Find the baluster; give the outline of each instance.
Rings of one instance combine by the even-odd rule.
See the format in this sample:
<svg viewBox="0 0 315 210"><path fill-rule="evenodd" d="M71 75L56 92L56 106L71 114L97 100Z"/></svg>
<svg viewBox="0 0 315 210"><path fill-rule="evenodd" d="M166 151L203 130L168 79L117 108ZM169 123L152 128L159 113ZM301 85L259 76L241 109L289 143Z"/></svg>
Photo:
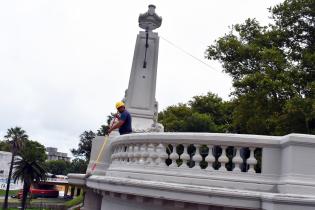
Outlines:
<svg viewBox="0 0 315 210"><path fill-rule="evenodd" d="M172 160L172 164L171 162L170 167L178 167L177 162L176 164L176 160L180 157L179 156L176 151L176 144L172 144L173 150L173 151L170 155L170 159Z"/></svg>
<svg viewBox="0 0 315 210"><path fill-rule="evenodd" d="M190 158L189 153L188 155L187 149L188 145L187 144L183 144L184 149L183 152L180 157L183 161L181 165L180 164L180 168L189 168L187 164L187 163Z"/></svg>
<svg viewBox="0 0 315 210"><path fill-rule="evenodd" d="M113 148L113 152L111 156L111 160L113 164L114 163L116 162L117 150L117 146L114 146Z"/></svg>
<svg viewBox="0 0 315 210"><path fill-rule="evenodd" d="M129 159L129 164L133 164L134 160L134 145L132 144L131 143L128 147L128 152L127 156Z"/></svg>
<svg viewBox="0 0 315 210"><path fill-rule="evenodd" d="M247 160L247 164L249 164L249 168L248 173L255 173L254 167L257 163L257 161L255 157L254 156L254 152L255 148L249 148L250 152L250 156Z"/></svg>
<svg viewBox="0 0 315 210"><path fill-rule="evenodd" d="M122 162L123 160L123 156L122 158L123 154L123 146L121 145L119 145L118 156L118 162Z"/></svg>
<svg viewBox="0 0 315 210"><path fill-rule="evenodd" d="M147 150L147 144L141 144L140 149L140 156L139 163L143 165L144 164L146 163L146 160L148 156L148 154L146 150Z"/></svg>
<svg viewBox="0 0 315 210"><path fill-rule="evenodd" d="M119 161L119 153L120 147L118 144L116 147L115 159L116 161L114 162L118 163Z"/></svg>
<svg viewBox="0 0 315 210"><path fill-rule="evenodd" d="M222 153L218 160L221 164L221 168L220 166L219 171L227 171L226 166L225 168L226 162L227 164L229 160L227 156L226 155L226 150L227 146L221 146L222 150Z"/></svg>
<svg viewBox="0 0 315 210"><path fill-rule="evenodd" d="M122 145L122 152L121 156L122 158L122 162L126 162L127 161L127 157L126 146L124 145Z"/></svg>
<svg viewBox="0 0 315 210"><path fill-rule="evenodd" d="M120 153L120 157L122 164L124 161L124 145L121 145Z"/></svg>
<svg viewBox="0 0 315 210"><path fill-rule="evenodd" d="M147 147L148 159L147 157L146 163L149 165L154 165L154 161L157 157L155 149L156 145L152 144L149 144Z"/></svg>
<svg viewBox="0 0 315 210"><path fill-rule="evenodd" d="M124 146L124 154L123 152L124 160L127 164L128 162L128 156L129 144L128 144Z"/></svg>
<svg viewBox="0 0 315 210"><path fill-rule="evenodd" d="M140 146L139 144L136 144L134 150L135 163L138 164L139 164L140 158L141 157Z"/></svg>
<svg viewBox="0 0 315 210"><path fill-rule="evenodd" d="M121 156L122 162L125 162L126 158L125 160L125 153L126 155L125 149L125 145L122 145L121 152Z"/></svg>
<svg viewBox="0 0 315 210"><path fill-rule="evenodd" d="M116 164L118 161L118 157L119 147L117 144L115 147L114 158Z"/></svg>
<svg viewBox="0 0 315 210"><path fill-rule="evenodd" d="M157 147L156 149L158 157L156 161L156 164L162 167L162 166L165 167L166 165L166 163L165 162L168 157L168 154L166 153L166 149L164 145L165 144L160 143Z"/></svg>
<svg viewBox="0 0 315 210"><path fill-rule="evenodd" d="M235 147L236 153L237 154L233 157L232 161L235 165L235 166L233 170L233 172L241 172L241 167L240 169L242 162L243 164L243 159L241 158L240 153L241 147Z"/></svg>
<svg viewBox="0 0 315 210"><path fill-rule="evenodd" d="M129 144L125 145L125 147L124 152L125 150L124 154L124 158L126 163L128 164L129 163L128 158L128 156Z"/></svg>
<svg viewBox="0 0 315 210"><path fill-rule="evenodd" d="M197 144L196 146L195 144L196 150L195 154L192 159L193 159L194 162L195 160L195 167L197 167L201 169L200 164L200 163L202 160L202 156L200 154L200 145Z"/></svg>
<svg viewBox="0 0 315 210"><path fill-rule="evenodd" d="M215 158L213 154L213 145L208 145L209 151L207 157L206 156L205 160L208 164L208 165L206 169L207 171L211 171L215 170L213 168L213 163L215 162Z"/></svg>

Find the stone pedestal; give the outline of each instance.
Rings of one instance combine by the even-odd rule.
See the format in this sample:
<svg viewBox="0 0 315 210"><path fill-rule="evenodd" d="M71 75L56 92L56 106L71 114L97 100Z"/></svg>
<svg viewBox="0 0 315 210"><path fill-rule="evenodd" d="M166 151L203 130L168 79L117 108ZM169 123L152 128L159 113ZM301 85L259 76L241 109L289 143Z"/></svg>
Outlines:
<svg viewBox="0 0 315 210"><path fill-rule="evenodd" d="M126 106L128 110L132 116L132 124L134 132L148 132L154 130L157 126L156 122L158 111L158 106L155 97L157 72L158 56L159 39L158 34L151 31L140 31L137 37L129 83L125 98L126 102Z"/></svg>

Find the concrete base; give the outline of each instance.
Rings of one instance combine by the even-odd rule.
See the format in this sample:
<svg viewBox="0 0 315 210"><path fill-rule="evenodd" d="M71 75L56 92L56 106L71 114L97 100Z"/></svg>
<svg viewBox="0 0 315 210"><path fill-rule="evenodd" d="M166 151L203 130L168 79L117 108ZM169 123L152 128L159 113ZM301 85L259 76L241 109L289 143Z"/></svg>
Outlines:
<svg viewBox="0 0 315 210"><path fill-rule="evenodd" d="M290 203L292 204L280 203L264 202L262 205L262 210L314 210L315 208L313 205L294 204Z"/></svg>
<svg viewBox="0 0 315 210"><path fill-rule="evenodd" d="M142 197L129 197L126 195L122 196L122 198L116 198L114 194L111 194L103 196L101 210L127 210L125 209L132 210L243 210L241 209L232 208L228 207L209 206L190 203L178 202L171 201L159 199L153 199Z"/></svg>
<svg viewBox="0 0 315 210"><path fill-rule="evenodd" d="M101 209L102 201L102 196L94 192L91 189L87 189L85 194L84 203L84 209L87 210L99 210Z"/></svg>

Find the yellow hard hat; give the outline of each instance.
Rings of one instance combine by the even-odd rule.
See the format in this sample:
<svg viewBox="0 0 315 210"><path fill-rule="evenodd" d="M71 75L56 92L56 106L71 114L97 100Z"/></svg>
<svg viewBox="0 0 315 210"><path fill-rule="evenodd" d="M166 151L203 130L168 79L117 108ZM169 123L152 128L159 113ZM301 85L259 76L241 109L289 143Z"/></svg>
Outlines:
<svg viewBox="0 0 315 210"><path fill-rule="evenodd" d="M119 102L117 102L116 105L116 109L120 108L121 107L126 105L121 101Z"/></svg>

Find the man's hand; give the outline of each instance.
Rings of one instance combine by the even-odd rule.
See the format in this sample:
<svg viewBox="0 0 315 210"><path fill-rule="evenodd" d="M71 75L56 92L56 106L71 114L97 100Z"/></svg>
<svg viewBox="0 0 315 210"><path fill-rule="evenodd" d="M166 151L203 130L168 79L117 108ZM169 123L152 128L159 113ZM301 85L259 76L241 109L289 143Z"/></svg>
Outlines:
<svg viewBox="0 0 315 210"><path fill-rule="evenodd" d="M112 131L121 127L124 123L124 121L120 120L110 128L107 130L108 134L107 135L111 133Z"/></svg>

